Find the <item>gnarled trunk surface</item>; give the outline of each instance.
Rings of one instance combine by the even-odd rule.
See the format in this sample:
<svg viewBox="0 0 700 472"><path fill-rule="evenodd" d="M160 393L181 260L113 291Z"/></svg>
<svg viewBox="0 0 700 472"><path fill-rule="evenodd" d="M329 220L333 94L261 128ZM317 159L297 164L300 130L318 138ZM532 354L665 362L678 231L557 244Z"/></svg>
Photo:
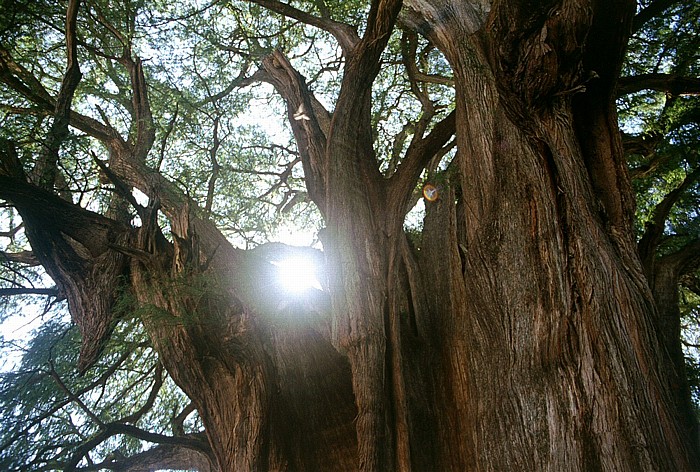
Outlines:
<svg viewBox="0 0 700 472"><path fill-rule="evenodd" d="M630 231L632 200L622 157L612 95L635 2L513 2L406 0L402 22L431 39L452 65L456 87L455 111L413 147L391 178L381 176L372 146L371 86L402 3L397 1L373 2L363 40L343 29L347 66L335 112L327 113L279 51L262 63L268 79L286 99L291 115L300 108L310 119L293 124L310 192L328 224L323 239L329 275L330 314L321 310L287 322L275 316L280 295L271 284L271 265L253 254L235 250L189 200L142 162L154 140L146 124L150 118L140 62L130 63L134 87L141 91L139 141L132 145L77 115L72 124L103 140L114 156L108 168L120 179L154 197L139 229L108 224L85 211L70 213L83 223L106 228L102 233L71 232L67 221L58 221L42 234L38 217L48 210L4 188L0 195L15 203L26 222L32 247L46 247L41 237L54 238L67 251L77 239L86 250L72 257L78 268L58 264L63 255L49 249L36 254L74 299L70 311L86 326L93 315L107 332L113 296L105 296L98 315L85 314L78 286L106 285L123 275L139 304L139 313L167 371L197 406L220 470L364 470L576 471L691 470L690 453L685 449L662 368L666 364L652 322L656 310ZM458 150L436 202L428 202L420 249L410 246L402 227L407 204L425 165L455 132ZM22 189L29 185L8 166L0 167L0 182ZM92 269L105 254L114 259L109 280L96 278ZM171 221L172 243L156 227L158 210ZM45 197L55 211L69 204Z"/></svg>

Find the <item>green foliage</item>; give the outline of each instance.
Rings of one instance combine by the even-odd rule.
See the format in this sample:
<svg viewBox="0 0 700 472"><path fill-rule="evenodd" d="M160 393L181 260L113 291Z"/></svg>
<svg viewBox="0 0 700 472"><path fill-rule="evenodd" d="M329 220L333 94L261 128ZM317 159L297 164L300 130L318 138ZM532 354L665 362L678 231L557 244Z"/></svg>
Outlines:
<svg viewBox="0 0 700 472"><path fill-rule="evenodd" d="M173 416L177 415L189 401L168 378L160 389L162 393L144 415L136 413L146 404L157 377L158 360L140 325L135 321L126 321L119 324L98 363L83 376L77 376L75 368L80 339L76 329L64 321L47 320L34 334L23 354L20 365L13 372L4 372L0 378L0 420L3 425L0 435L0 468L8 471L53 469L60 471L79 445L96 436L107 424L131 418L129 423L152 432L167 433ZM148 448L144 442L125 436L117 438L109 438L92 448L91 458L99 462L116 449L128 456Z"/></svg>

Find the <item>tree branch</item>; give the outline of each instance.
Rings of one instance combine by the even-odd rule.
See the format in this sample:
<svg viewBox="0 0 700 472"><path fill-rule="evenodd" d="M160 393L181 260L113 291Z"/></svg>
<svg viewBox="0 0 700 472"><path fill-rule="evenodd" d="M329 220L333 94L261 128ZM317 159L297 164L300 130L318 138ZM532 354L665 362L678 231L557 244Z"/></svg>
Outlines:
<svg viewBox="0 0 700 472"><path fill-rule="evenodd" d="M677 4L681 3L685 0L658 0L654 1L637 13L633 20L632 27L632 32L637 32L650 20L663 14L665 10Z"/></svg>
<svg viewBox="0 0 700 472"><path fill-rule="evenodd" d="M55 297L59 296L60 292L57 288L39 288L24 287L20 288L0 288L0 297L6 296L27 295L40 295L51 296Z"/></svg>
<svg viewBox="0 0 700 472"><path fill-rule="evenodd" d="M75 91L82 77L77 57L76 29L78 11L81 0L70 0L67 9L65 32L67 55L67 68L62 80L60 90L55 102L54 119L47 137L44 150L35 164L32 174L37 184L44 188L53 188L56 180L58 171L57 166L59 149L69 134L68 128L72 101Z"/></svg>
<svg viewBox="0 0 700 472"><path fill-rule="evenodd" d="M14 262L24 264L28 266L36 266L40 265L40 262L33 252L31 251L10 252L0 251L0 261L3 260L10 262Z"/></svg>
<svg viewBox="0 0 700 472"><path fill-rule="evenodd" d="M190 414L197 410L196 409L194 403L190 402L187 406L184 407L182 411L175 416L172 420L172 429L175 436L185 436L184 426L184 422Z"/></svg>
<svg viewBox="0 0 700 472"><path fill-rule="evenodd" d="M395 173L390 179L389 202L397 202L399 209L404 209L424 168L430 161L454 135L456 123L455 121L456 115L454 111L436 124L428 135L421 139L415 140L410 144L405 157Z"/></svg>
<svg viewBox="0 0 700 472"><path fill-rule="evenodd" d="M155 140L155 129L148 96L146 80L145 79L142 60L138 57L132 58L131 55L125 55L123 62L130 74L133 94L132 98L134 113L134 119L136 123L136 135L132 142L134 148L133 157L140 161L144 161Z"/></svg>
<svg viewBox="0 0 700 472"><path fill-rule="evenodd" d="M64 399L56 402L52 406L35 417L26 419L22 424L22 428L18 431L14 432L4 443L0 444L0 449L6 449L19 438L25 436L31 430L41 423L45 419L50 417L70 402L70 399ZM126 360L131 355L131 351L126 351L107 369L101 374L99 378L77 391L76 395L80 396L94 389L99 385L104 384Z"/></svg>
<svg viewBox="0 0 700 472"><path fill-rule="evenodd" d="M212 144L209 150L208 148L211 166L211 173L208 184L205 206L204 209L207 214L211 214L217 180L221 167L217 158L217 154L221 144L221 141L219 135L219 129L220 115L217 115L214 119L212 135Z"/></svg>
<svg viewBox="0 0 700 472"><path fill-rule="evenodd" d="M700 238L695 238L680 249L670 254L664 255L658 259L657 264L663 265L665 269L670 270L678 278L698 268L700 264Z"/></svg>
<svg viewBox="0 0 700 472"><path fill-rule="evenodd" d="M310 196L324 214L325 210L325 194L324 165L327 136L330 130L330 114L308 89L303 76L296 71L284 55L280 51L276 51L264 59L262 65L267 74L266 80L271 83L287 103L288 118L302 159L307 188Z"/></svg>
<svg viewBox="0 0 700 472"><path fill-rule="evenodd" d="M41 83L31 72L13 60L8 50L0 44L0 78L5 84L45 110L53 110L55 106L55 101Z"/></svg>
<svg viewBox="0 0 700 472"><path fill-rule="evenodd" d="M148 96L142 61L139 57L134 55L129 40L122 35L120 31L111 24L99 8L95 7L98 19L119 41L123 47L122 55L118 60L128 71L130 78L132 90L132 101L133 119L136 125L136 135L130 140L133 147L133 158L143 161L150 150L155 140L155 129Z"/></svg>
<svg viewBox="0 0 700 472"><path fill-rule="evenodd" d="M161 444L129 457L124 457L118 453L113 453L103 462L89 466L73 469L77 472L112 470L116 472L136 472L148 470L196 470L200 472L217 472L218 470L210 456L183 446L175 445L165 445Z"/></svg>
<svg viewBox="0 0 700 472"><path fill-rule="evenodd" d="M348 59L340 95L338 102L340 108L344 88L350 87L354 92L349 95L363 96L365 92L372 84L380 68L380 58L388 42L402 4L401 0L373 0L369 11L367 28L362 38Z"/></svg>
<svg viewBox="0 0 700 472"><path fill-rule="evenodd" d="M161 362L158 362L155 367L154 380L148 397L145 403L135 412L121 419L121 422L126 423L135 423L143 417L147 412L151 410L158 396L158 394L163 384L163 376L164 368Z"/></svg>
<svg viewBox="0 0 700 472"><path fill-rule="evenodd" d="M640 256L648 276L652 272L654 262L657 254L655 254L664 231L666 221L674 205L688 188L700 179L700 165L693 171L687 175L681 184L668 194L664 198L655 208L652 219L646 224L645 231L638 244Z"/></svg>
<svg viewBox="0 0 700 472"><path fill-rule="evenodd" d="M328 18L318 17L293 7L291 5L274 0L248 0L270 10L290 18L295 19L309 25L317 27L333 35L338 41L346 58L360 40L355 29L346 24L334 21Z"/></svg>
<svg viewBox="0 0 700 472"><path fill-rule="evenodd" d="M134 232L132 228L68 202L48 191L27 183L18 162L12 162L9 154L0 153L0 197L12 202L20 214L26 226L25 233L36 256L67 299L70 313L80 329L82 337L81 351L78 368L82 373L95 362L110 332L115 315L112 310L117 294L120 278L126 270L127 257L111 248L112 244L128 246Z"/></svg>
<svg viewBox="0 0 700 472"><path fill-rule="evenodd" d="M700 78L692 77L684 77L673 74L652 73L620 78L617 89L617 95L621 96L647 89L669 93L674 96L685 95L696 95L700 94Z"/></svg>
<svg viewBox="0 0 700 472"><path fill-rule="evenodd" d="M93 449L111 437L120 434L124 434L140 440L168 446L185 448L199 452L209 457L211 453L209 445L206 439L195 435L191 435L183 437L174 437L146 431L131 425L116 422L105 424L99 433L81 445L64 467L65 472L71 472L84 469L77 469L78 463Z"/></svg>
<svg viewBox="0 0 700 472"><path fill-rule="evenodd" d="M33 103L46 115L50 115L55 112L57 100L52 97L39 81L25 68L14 61L8 51L0 45L0 80L13 90ZM69 110L70 125L103 142L107 143L115 141L124 143L118 132L111 127L89 117Z"/></svg>
<svg viewBox="0 0 700 472"><path fill-rule="evenodd" d="M340 111L334 113L326 150L324 176L327 194L330 190L343 193L348 190L340 187L356 185L361 181L375 194L374 198L382 199L381 193L385 190L383 177L380 172L376 154L372 146L373 136L371 113L372 86L381 68L381 56L389 40L401 6L401 0L374 0L369 11L367 28L363 37L347 59L342 82L335 109ZM347 178L340 179L341 174Z"/></svg>
<svg viewBox="0 0 700 472"><path fill-rule="evenodd" d="M69 401L74 403L94 422L99 426L103 426L102 420L83 402L79 395L77 395L71 391L69 387L65 384L60 376L55 369L53 359L50 359L50 367L51 369L49 373L51 377L65 394L68 397Z"/></svg>

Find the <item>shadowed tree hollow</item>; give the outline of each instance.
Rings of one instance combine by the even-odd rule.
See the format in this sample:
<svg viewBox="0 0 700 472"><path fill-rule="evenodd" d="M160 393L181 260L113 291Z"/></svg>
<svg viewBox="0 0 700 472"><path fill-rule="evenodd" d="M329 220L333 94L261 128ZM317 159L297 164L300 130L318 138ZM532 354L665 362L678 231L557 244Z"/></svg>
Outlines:
<svg viewBox="0 0 700 472"><path fill-rule="evenodd" d="M43 295L64 298L81 338L77 371L88 376L121 324L136 318L162 365L152 372L169 376L191 401L206 435L145 433L133 418L112 422L96 414L97 432L41 470L142 470L136 459L117 456L95 462L89 452L112 436L126 435L161 444L149 465L224 471L339 470L396 471L690 471L697 467L697 434L680 335L679 283L691 286L700 263L698 229L664 247L669 215L698 188L697 146L676 168L684 172L639 225L630 147L660 146L663 134L623 135L618 126L618 99L648 89L666 94L666 104L695 110L678 130L697 124L697 66L691 58L671 71L641 69L636 76L623 68L630 38L674 12L677 25L692 8L673 1L585 0L539 1L376 0L369 2L278 1L274 0L186 2L181 6L125 1L120 9L101 1L70 0L58 6L20 3L4 21L0 57L4 126L0 151L0 197L17 217L28 244L24 251L1 253L11 267L42 267L56 285ZM266 219L271 207L275 215L314 211L322 251L259 243L248 230ZM311 254L324 265L319 284L295 298L276 282L276 253ZM248 122L269 106L270 135L286 135L287 143L261 136ZM680 114L668 112L666 134Z"/></svg>

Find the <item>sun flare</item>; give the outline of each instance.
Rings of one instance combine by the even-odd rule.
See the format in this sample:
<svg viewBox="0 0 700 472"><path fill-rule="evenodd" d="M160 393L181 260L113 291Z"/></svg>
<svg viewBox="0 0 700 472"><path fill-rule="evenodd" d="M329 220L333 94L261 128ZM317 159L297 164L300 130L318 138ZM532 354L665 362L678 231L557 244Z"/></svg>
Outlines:
<svg viewBox="0 0 700 472"><path fill-rule="evenodd" d="M298 256L288 258L273 262L278 269L278 279L283 289L291 293L300 293L312 288L321 290L321 286L318 279L318 268L312 259Z"/></svg>

